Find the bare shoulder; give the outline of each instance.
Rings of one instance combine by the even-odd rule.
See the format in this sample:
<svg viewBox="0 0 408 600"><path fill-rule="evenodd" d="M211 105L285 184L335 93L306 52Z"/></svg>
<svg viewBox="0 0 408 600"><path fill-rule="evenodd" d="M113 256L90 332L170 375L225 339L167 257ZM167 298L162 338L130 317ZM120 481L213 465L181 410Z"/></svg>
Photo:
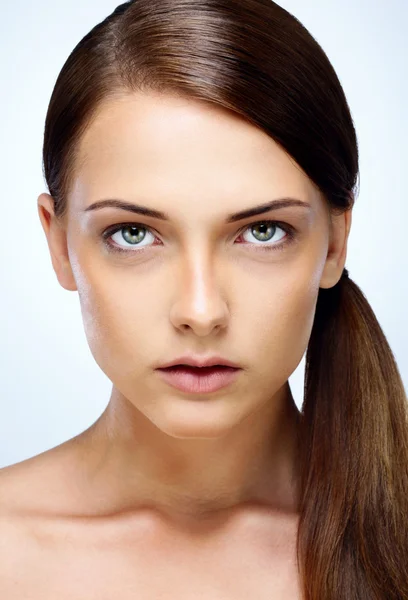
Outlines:
<svg viewBox="0 0 408 600"><path fill-rule="evenodd" d="M4 519L12 521L42 512L48 507L55 506L55 500L62 497L61 491L66 485L73 473L73 469L77 462L75 458L77 454L77 437L76 437L42 453L22 461L0 469L0 520L4 522Z"/></svg>
<svg viewBox="0 0 408 600"><path fill-rule="evenodd" d="M33 537L26 515L25 508L29 507L30 483L27 479L26 474L32 478L32 461L26 461L0 469L0 579L2 586L9 577L16 576L16 567L31 539L35 540L35 534Z"/></svg>
<svg viewBox="0 0 408 600"><path fill-rule="evenodd" d="M53 448L35 456L9 466L0 468L0 566L4 558L11 555L13 549L16 543L21 551L31 541L35 541L39 532L39 526L54 514L64 510L64 504L70 496L69 491L78 462L75 458L77 451L76 437Z"/></svg>
<svg viewBox="0 0 408 600"><path fill-rule="evenodd" d="M52 551L55 526L60 520L60 515L68 514L72 503L73 475L78 463L74 458L77 452L75 438L33 457L0 469L0 598L26 597L19 594L21 582L34 581L39 567L44 561L44 552Z"/></svg>
<svg viewBox="0 0 408 600"><path fill-rule="evenodd" d="M56 473L59 460L62 456L61 452L58 447L36 456L0 469L0 597L10 599L27 597L28 589L24 587L27 580L31 583L35 580L35 575L38 566L41 562L41 524L50 504L47 498L53 487L52 480Z"/></svg>

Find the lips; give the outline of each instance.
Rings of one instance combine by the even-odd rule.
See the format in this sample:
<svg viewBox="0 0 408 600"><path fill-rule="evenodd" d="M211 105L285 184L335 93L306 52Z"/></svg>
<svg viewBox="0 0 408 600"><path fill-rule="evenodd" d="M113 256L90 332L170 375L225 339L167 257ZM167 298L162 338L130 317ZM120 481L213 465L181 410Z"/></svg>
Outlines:
<svg viewBox="0 0 408 600"><path fill-rule="evenodd" d="M173 365L165 368L161 368L161 370L171 371L174 370L187 370L197 372L197 374L203 374L208 373L215 370L219 370L223 369L228 370L237 370L237 368L226 366L228 365L217 365L202 367L192 366L190 365L181 364L177 365Z"/></svg>
<svg viewBox="0 0 408 600"><path fill-rule="evenodd" d="M240 368L240 365L229 360L221 356L214 355L205 357L201 355L185 355L174 358L173 360L157 366L156 368L164 369L172 366L180 367L184 366L189 367L196 367L200 368L209 367L225 367Z"/></svg>
<svg viewBox="0 0 408 600"><path fill-rule="evenodd" d="M197 394L206 394L214 392L226 387L234 382L238 376L240 369L223 365L219 365L204 367L198 367L179 364L164 368L157 369L163 381L183 392Z"/></svg>

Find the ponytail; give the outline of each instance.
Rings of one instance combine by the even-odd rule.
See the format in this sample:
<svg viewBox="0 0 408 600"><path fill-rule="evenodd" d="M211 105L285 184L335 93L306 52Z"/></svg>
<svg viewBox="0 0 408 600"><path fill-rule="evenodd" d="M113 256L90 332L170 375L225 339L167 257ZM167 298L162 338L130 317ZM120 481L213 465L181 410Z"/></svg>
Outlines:
<svg viewBox="0 0 408 600"><path fill-rule="evenodd" d="M339 282L331 289L320 289L314 323L306 355L305 390L300 433L301 479L301 500L298 536L298 558L307 600L408 600L408 409L406 392L392 351L378 321L363 292L349 277L346 268Z"/></svg>

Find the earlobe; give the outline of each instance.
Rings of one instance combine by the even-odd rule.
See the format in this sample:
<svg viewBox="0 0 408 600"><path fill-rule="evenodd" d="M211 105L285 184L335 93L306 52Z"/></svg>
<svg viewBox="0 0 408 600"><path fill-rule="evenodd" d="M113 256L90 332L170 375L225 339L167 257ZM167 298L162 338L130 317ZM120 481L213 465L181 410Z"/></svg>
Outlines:
<svg viewBox="0 0 408 600"><path fill-rule="evenodd" d="M347 249L348 239L351 227L352 217L352 207L339 215L332 215L330 226L330 236L327 256L319 287L324 289L328 289L335 286L341 278L345 265L347 254Z"/></svg>
<svg viewBox="0 0 408 600"><path fill-rule="evenodd" d="M69 291L77 291L77 287L71 266L68 253L65 229L54 215L54 203L53 198L49 194L43 193L38 198L37 203L40 220L45 233L53 267L60 285L65 289Z"/></svg>

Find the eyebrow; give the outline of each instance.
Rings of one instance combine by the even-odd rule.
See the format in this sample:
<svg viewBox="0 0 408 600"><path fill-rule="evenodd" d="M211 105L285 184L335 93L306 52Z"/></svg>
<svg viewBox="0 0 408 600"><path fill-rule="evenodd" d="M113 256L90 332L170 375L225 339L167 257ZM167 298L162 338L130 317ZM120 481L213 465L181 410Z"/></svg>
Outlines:
<svg viewBox="0 0 408 600"><path fill-rule="evenodd" d="M293 198L280 198L269 202L234 213L227 215L225 223L230 224L247 218L265 213L271 210L276 210L289 207L301 207L311 209L310 203ZM84 212L99 210L108 207L122 210L165 221L169 221L170 217L167 213L136 204L116 199L109 199L96 202L87 207Z"/></svg>

